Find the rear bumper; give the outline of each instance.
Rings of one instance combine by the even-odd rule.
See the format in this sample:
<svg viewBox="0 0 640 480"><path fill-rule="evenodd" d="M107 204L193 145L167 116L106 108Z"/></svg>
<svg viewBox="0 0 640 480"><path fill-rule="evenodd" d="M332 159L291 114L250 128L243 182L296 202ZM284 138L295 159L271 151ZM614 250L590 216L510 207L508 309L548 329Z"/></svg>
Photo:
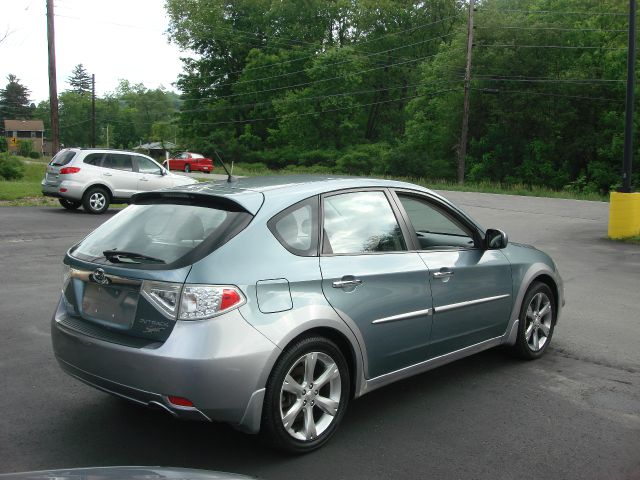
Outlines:
<svg viewBox="0 0 640 480"><path fill-rule="evenodd" d="M41 183L41 190L44 195L59 198L64 198L77 201L80 201L84 192L84 185L78 182L65 180L57 184L53 183L49 183L44 180Z"/></svg>
<svg viewBox="0 0 640 480"><path fill-rule="evenodd" d="M180 418L227 422L245 431L256 433L259 429L264 389L267 377L280 352L278 348L244 320L236 310L207 321L178 322L166 342L156 348L137 348L110 343L69 328L61 324L67 312L61 300L52 321L52 340L55 356L64 371L87 384L104 391L144 405L159 407ZM178 407L168 401L170 395L188 398L195 407Z"/></svg>

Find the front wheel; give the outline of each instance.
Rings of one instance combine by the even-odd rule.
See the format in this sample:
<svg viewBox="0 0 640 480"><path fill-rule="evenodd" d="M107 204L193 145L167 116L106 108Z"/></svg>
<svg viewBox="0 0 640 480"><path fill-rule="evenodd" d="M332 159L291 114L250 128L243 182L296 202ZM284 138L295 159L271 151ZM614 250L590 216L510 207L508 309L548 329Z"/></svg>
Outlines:
<svg viewBox="0 0 640 480"><path fill-rule="evenodd" d="M279 449L292 453L306 453L314 450L326 443L336 430L345 412L349 400L350 390L349 370L343 354L334 343L323 337L310 337L298 341L286 350L276 364L267 383L262 422L262 434L269 444Z"/></svg>
<svg viewBox="0 0 640 480"><path fill-rule="evenodd" d="M555 300L552 292L548 285L540 282L534 282L530 287L525 296L520 311L517 340L513 348L514 353L520 357L529 360L536 359L542 356L550 344L556 321L556 313Z"/></svg>
<svg viewBox="0 0 640 480"><path fill-rule="evenodd" d="M83 206L86 211L93 214L100 214L105 212L108 208L110 201L109 193L103 187L93 187L86 191L83 197Z"/></svg>
<svg viewBox="0 0 640 480"><path fill-rule="evenodd" d="M186 164L184 168L184 170L186 173L190 173L191 172L191 168L189 164Z"/></svg>
<svg viewBox="0 0 640 480"><path fill-rule="evenodd" d="M60 205L64 208L68 210L74 210L78 209L81 205L81 202L77 201L70 200L62 198L59 199L59 201Z"/></svg>

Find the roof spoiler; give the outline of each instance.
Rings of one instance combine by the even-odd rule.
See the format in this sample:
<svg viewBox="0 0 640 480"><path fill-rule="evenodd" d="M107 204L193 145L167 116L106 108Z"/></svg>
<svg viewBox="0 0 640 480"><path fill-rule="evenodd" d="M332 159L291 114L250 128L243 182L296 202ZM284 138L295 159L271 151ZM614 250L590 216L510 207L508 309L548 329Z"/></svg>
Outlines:
<svg viewBox="0 0 640 480"><path fill-rule="evenodd" d="M172 204L202 206L222 209L227 211L252 213L242 205L229 197L207 193L176 191L160 191L143 192L135 194L131 197L130 203L139 205L154 204Z"/></svg>

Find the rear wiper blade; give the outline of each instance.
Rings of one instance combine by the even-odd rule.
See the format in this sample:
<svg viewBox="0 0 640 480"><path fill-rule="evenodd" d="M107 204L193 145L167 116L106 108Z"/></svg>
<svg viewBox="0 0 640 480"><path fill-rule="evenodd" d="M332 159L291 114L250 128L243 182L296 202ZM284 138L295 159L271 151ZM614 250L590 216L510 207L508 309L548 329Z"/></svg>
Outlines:
<svg viewBox="0 0 640 480"><path fill-rule="evenodd" d="M103 251L104 257L111 262L118 263L140 263L142 262L137 262L134 260L141 260L146 262L159 263L166 263L164 260L142 254L134 252L115 250L107 250Z"/></svg>

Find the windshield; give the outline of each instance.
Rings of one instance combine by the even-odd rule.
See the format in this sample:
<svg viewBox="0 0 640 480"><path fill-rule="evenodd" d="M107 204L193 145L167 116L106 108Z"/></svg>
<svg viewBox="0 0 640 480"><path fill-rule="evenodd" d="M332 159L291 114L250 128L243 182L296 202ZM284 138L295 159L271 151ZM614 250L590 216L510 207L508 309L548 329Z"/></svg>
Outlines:
<svg viewBox="0 0 640 480"><path fill-rule="evenodd" d="M213 251L243 229L253 217L245 212L229 211L223 208L216 208L192 205L164 204L131 205L98 228L83 240L72 253L75 258L100 263L124 263L148 267L161 264L164 268L182 259L194 261ZM191 258L192 251L197 258Z"/></svg>

